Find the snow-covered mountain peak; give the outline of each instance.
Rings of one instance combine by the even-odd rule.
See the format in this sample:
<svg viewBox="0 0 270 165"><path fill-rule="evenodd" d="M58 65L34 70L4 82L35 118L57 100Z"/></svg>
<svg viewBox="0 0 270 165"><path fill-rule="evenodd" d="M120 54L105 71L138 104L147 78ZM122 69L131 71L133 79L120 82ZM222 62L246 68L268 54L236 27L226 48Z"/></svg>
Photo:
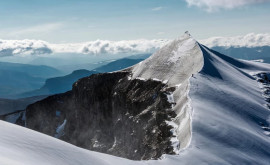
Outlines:
<svg viewBox="0 0 270 165"><path fill-rule="evenodd" d="M167 84L167 89L173 87L174 91L168 92L168 100L172 105L172 109L177 116L167 123L173 127L172 131L174 136L171 140L172 145L175 153L179 153L180 150L187 147L189 145L191 138L191 119L192 109L190 104L190 100L188 95L190 87L189 82L191 75L198 73L202 69L204 62L203 52L199 43L186 31L182 36L169 43L154 54L144 61L132 67L132 79L142 79L147 80L149 79L162 81L162 82Z"/></svg>
<svg viewBox="0 0 270 165"><path fill-rule="evenodd" d="M187 31L177 39L185 39L192 38L191 33L190 35L189 31Z"/></svg>
<svg viewBox="0 0 270 165"><path fill-rule="evenodd" d="M270 80L269 76L270 70L270 64L259 63L235 59L212 50L198 43L188 32L162 48L146 60L130 68L115 72L98 74L78 80L72 90L66 93L52 96L31 105L25 111L24 119L20 119L27 127L52 136L60 132L61 139L84 148L135 160L148 160L150 161L133 161L112 156L84 150L60 141L23 128L0 122L0 132L5 136L0 136L0 164L36 164L42 162L46 164L85 164L110 165L118 164L137 165L168 164L172 165L187 164L195 165L200 164L249 164L268 165L270 161L270 143L269 139L270 133L270 99L269 94ZM160 158L162 160L149 160Z"/></svg>
<svg viewBox="0 0 270 165"><path fill-rule="evenodd" d="M137 78L150 79L158 79L168 83L169 86L175 86L185 80L193 74L198 72L202 68L203 64L203 55L199 45L197 41L193 38L191 36L187 31L182 36L176 39L165 46L155 53L150 57L144 61L136 65L132 69L133 79Z"/></svg>

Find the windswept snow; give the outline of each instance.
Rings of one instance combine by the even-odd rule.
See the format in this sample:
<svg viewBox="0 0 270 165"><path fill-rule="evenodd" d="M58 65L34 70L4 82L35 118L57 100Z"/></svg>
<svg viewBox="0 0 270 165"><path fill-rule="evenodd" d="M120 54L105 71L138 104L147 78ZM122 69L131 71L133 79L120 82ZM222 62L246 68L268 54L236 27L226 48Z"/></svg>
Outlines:
<svg viewBox="0 0 270 165"><path fill-rule="evenodd" d="M256 80L251 75L252 72L270 71L270 66L265 64L234 59L218 53L207 48L196 42L190 42L195 39L186 34L184 36L172 42L163 48L146 60L142 62L141 67L137 66L133 67L133 78L140 77L147 79L154 77L162 80L167 79L169 87L177 87L173 93L173 97L176 104L173 108L177 116L172 122L177 125L177 137L180 143L180 151L179 156L174 156L174 160L178 160L178 164L268 164L270 161L270 140L261 127L260 123L264 123L265 127L269 127L267 120L270 115L270 111L264 106L266 104ZM179 60L175 63L171 63L170 59Z"/></svg>
<svg viewBox="0 0 270 165"><path fill-rule="evenodd" d="M260 123L268 125L267 118L270 114L270 112L264 105L266 102L263 97L256 81L249 73L253 72L270 71L270 66L266 64L242 61L231 58L210 50L201 45L204 57L204 66L201 72L190 79L191 84L190 97L192 101L193 113L192 126L193 124L193 134L190 146L180 154L180 159L189 164L219 164L269 164L270 160L270 138L266 136L261 128Z"/></svg>
<svg viewBox="0 0 270 165"><path fill-rule="evenodd" d="M173 121L173 133L177 137L172 139L174 145L176 142L174 141L178 140L179 146L177 144L178 150L187 147L190 141L191 137L191 118L192 110L188 96L189 86L189 79L193 74L199 72L203 65L203 55L199 45L194 38L193 39L187 31L183 36L173 41L169 44L165 46L154 54L149 58L144 61L139 65L135 65L132 69L133 79L140 77L146 79L152 79L154 78L164 82L170 87L177 87L177 89L173 92L168 95L168 101L173 105L172 109L176 112L177 116ZM179 127L175 127L176 124ZM179 151L175 152L178 153Z"/></svg>
<svg viewBox="0 0 270 165"><path fill-rule="evenodd" d="M177 63L183 55L188 55L185 52L192 50L196 45L196 41L192 38L187 39L185 42L182 42L184 43L180 46L179 46L177 50L173 52L173 56L171 56L168 60L169 63Z"/></svg>
<svg viewBox="0 0 270 165"><path fill-rule="evenodd" d="M72 145L54 138L31 130L15 125L6 122L0 121L0 164L3 165L110 165L123 164L128 165L143 164L143 162L138 162L116 157L109 155L104 154L86 150Z"/></svg>
<svg viewBox="0 0 270 165"><path fill-rule="evenodd" d="M253 75L255 77L259 84L260 89L261 87L262 95L267 103L266 102L265 107L269 109L270 111L270 73L260 73ZM266 124L262 122L260 122L261 127L264 131L265 134L270 137L270 116L268 116L268 118L266 120L267 124Z"/></svg>
<svg viewBox="0 0 270 165"><path fill-rule="evenodd" d="M188 79L193 73L197 73L202 67L203 63L203 58L202 53L198 44L187 32L186 34L179 38L173 41L155 53L149 58L145 60L139 65L135 65L132 69L132 74L133 72L132 78L134 79L139 77L146 79L152 79L154 78L163 81L167 80L168 86L174 86Z"/></svg>

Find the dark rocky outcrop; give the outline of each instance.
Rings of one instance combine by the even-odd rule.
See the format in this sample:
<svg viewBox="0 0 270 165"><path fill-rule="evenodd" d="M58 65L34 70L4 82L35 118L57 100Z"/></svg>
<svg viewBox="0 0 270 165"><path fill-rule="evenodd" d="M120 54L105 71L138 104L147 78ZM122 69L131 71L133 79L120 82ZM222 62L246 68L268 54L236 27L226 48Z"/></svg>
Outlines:
<svg viewBox="0 0 270 165"><path fill-rule="evenodd" d="M173 135L171 131L171 127L165 122L170 120L177 115L171 110L172 104L167 101L167 94L175 89L169 88L160 81L133 79L130 78L130 72L127 70L111 73L97 74L78 80L73 86L72 90L63 94L54 95L28 106L26 110L26 127L53 136L57 137L65 141L84 148L135 160L157 159L163 154L174 154L170 139Z"/></svg>
<svg viewBox="0 0 270 165"><path fill-rule="evenodd" d="M11 113L9 113L2 115L0 115L0 120L6 121L8 122L22 126L25 126L25 110L19 110Z"/></svg>

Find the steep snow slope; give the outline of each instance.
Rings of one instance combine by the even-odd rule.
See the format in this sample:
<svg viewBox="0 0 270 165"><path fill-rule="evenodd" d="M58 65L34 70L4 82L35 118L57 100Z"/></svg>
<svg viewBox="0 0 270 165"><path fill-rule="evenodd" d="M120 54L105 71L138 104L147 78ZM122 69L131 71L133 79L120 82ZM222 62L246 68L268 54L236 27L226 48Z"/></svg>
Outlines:
<svg viewBox="0 0 270 165"><path fill-rule="evenodd" d="M138 66L133 69L134 76L142 77L146 79L156 77L162 81L168 80L168 86L178 86L172 95L176 104L173 108L178 115L174 121L175 131L180 143L180 149L186 147L191 137L188 130L192 123L192 140L190 146L174 158L179 160L185 164L216 164L268 164L270 161L270 141L269 134L265 132L265 128L269 128L270 120L270 112L264 105L267 103L263 97L257 81L252 75L262 72L270 72L270 65L252 62L237 60L213 51L198 43L186 33L183 37L171 43L149 58L141 63L142 68ZM192 122L188 122L192 110L189 108L189 97L191 98L193 111ZM201 71L193 76L190 75L199 71L203 63L203 67ZM188 92L190 97L184 95ZM180 88L186 83L185 88ZM179 46L175 42L181 43ZM180 75L185 73L185 77Z"/></svg>
<svg viewBox="0 0 270 165"><path fill-rule="evenodd" d="M251 75L257 72L270 72L270 66L266 64L242 61L234 59L210 50L204 46L200 46L204 57L204 66L201 72L191 79L191 86L190 95L192 102L192 106L194 110L192 123L193 127L193 133L191 145L178 158L191 164L224 164L268 164L270 161L270 138L266 135L261 127L261 124L269 126L270 111L264 105L266 102L263 97L256 80Z"/></svg>
<svg viewBox="0 0 270 165"><path fill-rule="evenodd" d="M133 75L129 78L142 80L153 79L166 83L170 87L175 87L175 89L168 97L169 102L174 103L172 108L177 113L177 117L172 121L168 123L174 127L172 130L177 138L173 138L172 141L175 146L176 151L180 148L179 155L164 155L164 158L160 160L140 161L132 161L80 149L63 142L59 142L48 137L32 137L40 134L20 128L20 130L12 131L9 124L1 124L0 130L1 134L6 135L0 137L1 164L5 159L24 161L28 164L35 161L39 158L42 160L50 160L50 164L126 164L168 164L172 165L187 164L220 164L263 164L267 165L270 161L270 140L269 135L264 128L269 128L270 112L264 105L268 103L263 99L262 93L257 81L252 75L261 72L270 72L270 66L266 64L236 60L208 49L198 43L187 34L184 36L168 45L148 59L137 65L131 68ZM19 155L24 154L28 159L19 158L13 155ZM33 145L28 140L36 142ZM76 154L71 152L76 148ZM187 75L182 75L182 73L187 73ZM11 127L15 130L15 125ZM54 150L59 152L51 152ZM3 155L9 152L10 154ZM18 141L18 143L11 142Z"/></svg>
<svg viewBox="0 0 270 165"><path fill-rule="evenodd" d="M79 148L70 144L40 133L18 126L1 121L0 122L0 164L3 165L61 165L111 165L119 164L123 163L128 165L135 164L135 162L112 156L94 152Z"/></svg>
<svg viewBox="0 0 270 165"><path fill-rule="evenodd" d="M132 69L132 78L138 78L138 77L146 79L152 79L157 78L155 79L163 80L170 86L174 86L178 85L190 77L192 73L197 73L202 67L203 63L203 59L202 52L200 49L199 44L194 40L187 31L184 35L165 46L151 56L147 59L136 65Z"/></svg>

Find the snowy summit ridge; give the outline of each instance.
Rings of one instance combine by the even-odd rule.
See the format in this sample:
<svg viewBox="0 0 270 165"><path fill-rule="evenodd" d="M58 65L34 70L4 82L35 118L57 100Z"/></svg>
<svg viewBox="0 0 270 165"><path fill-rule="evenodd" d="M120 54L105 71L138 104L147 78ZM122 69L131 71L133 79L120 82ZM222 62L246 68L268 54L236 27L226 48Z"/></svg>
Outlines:
<svg viewBox="0 0 270 165"><path fill-rule="evenodd" d="M185 80L189 77L194 73L198 72L202 68L203 62L203 57L202 52L198 43L187 31L184 35L171 42L162 48L147 59L139 64L133 67L132 72L134 78L140 77L145 79L156 78L164 81L167 80L169 86L175 86Z"/></svg>
<svg viewBox="0 0 270 165"><path fill-rule="evenodd" d="M198 42L190 35L188 31L181 36L162 48L147 59L139 64L135 65L132 69L133 78L156 79L166 83L168 88L175 88L172 92L168 93L168 99L172 104L172 110L176 113L176 117L171 121L167 123L173 127L172 132L174 136L171 140L175 153L179 153L180 150L187 147L189 145L191 138L191 125L192 109L190 103L190 99L188 95L190 86L189 85L189 80L192 75L199 72L203 66L203 54L200 47Z"/></svg>
<svg viewBox="0 0 270 165"><path fill-rule="evenodd" d="M264 99L257 82L253 75L260 73L269 73L270 69L269 64L262 64L234 59L214 51L200 44L187 32L185 34L162 48L140 64L133 67L133 78L139 77L146 79L156 78L166 82L169 87L176 87L176 90L171 93L168 100L174 100L173 110L177 115L170 123L173 127L172 131L177 138L172 138L172 142L178 143L176 149L182 149L187 148L180 157L181 161L190 164L199 164L201 160L205 159L208 164L237 164L245 162L251 162L259 164L267 164L269 157L269 151L266 152L266 146L270 146L269 137L269 133L265 133L265 124L269 130L269 122L270 114L269 109L265 106L267 99ZM245 155L249 155L256 152L252 157L238 155L232 152L230 148ZM225 145L229 147L211 147L212 145L221 146ZM237 135L236 131L240 131L242 135ZM220 138L219 136L229 137L228 139ZM249 144L256 145L250 148ZM249 114L257 117L250 117ZM263 149L264 153L259 154ZM262 124L264 129L260 129ZM197 155L195 160L193 155ZM252 141L257 141L256 144ZM250 138L243 138L246 136Z"/></svg>

